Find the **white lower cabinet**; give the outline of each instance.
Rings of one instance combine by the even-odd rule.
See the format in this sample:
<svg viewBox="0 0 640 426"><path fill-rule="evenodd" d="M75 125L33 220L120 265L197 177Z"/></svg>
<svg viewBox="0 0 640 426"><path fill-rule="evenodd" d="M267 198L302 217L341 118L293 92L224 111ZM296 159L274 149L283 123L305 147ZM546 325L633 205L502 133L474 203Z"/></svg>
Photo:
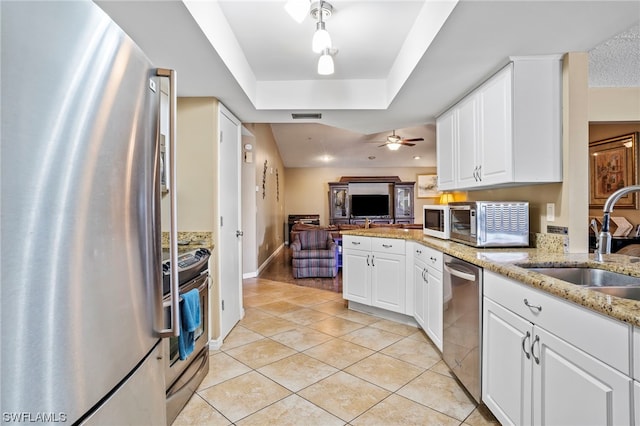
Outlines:
<svg viewBox="0 0 640 426"><path fill-rule="evenodd" d="M640 382L638 381L634 381L634 395L635 421L635 425L640 425ZM635 355L638 356L640 355Z"/></svg>
<svg viewBox="0 0 640 426"><path fill-rule="evenodd" d="M343 297L348 300L404 314L405 313L406 289L405 275L406 271L405 241L398 239L353 236L345 235L343 239Z"/></svg>
<svg viewBox="0 0 640 426"><path fill-rule="evenodd" d="M589 348L575 346L572 337L560 338L552 328L544 328L539 324L547 321L545 315L561 315L566 323L571 324L577 335L586 333L579 328L586 326L582 316L598 314L585 311L568 302L561 302L565 307L556 312L560 300L502 277L496 284L493 274L485 272L485 296L483 300L483 338L482 395L483 401L503 425L627 425L633 422L631 402L632 378L607 364L605 359L599 359L589 353ZM596 346L600 335L620 336L620 340L607 348L610 352L629 351L630 331L628 326L620 323L620 328L611 325L603 316L601 327L588 333ZM508 294L502 296L501 291L506 283L509 287L520 286L522 292L516 301ZM514 312L525 312L521 316Z"/></svg>
<svg viewBox="0 0 640 426"><path fill-rule="evenodd" d="M413 314L416 321L429 337L436 346L442 351L443 333L443 297L442 274L442 253L417 243L413 243L413 275L414 297L414 310Z"/></svg>

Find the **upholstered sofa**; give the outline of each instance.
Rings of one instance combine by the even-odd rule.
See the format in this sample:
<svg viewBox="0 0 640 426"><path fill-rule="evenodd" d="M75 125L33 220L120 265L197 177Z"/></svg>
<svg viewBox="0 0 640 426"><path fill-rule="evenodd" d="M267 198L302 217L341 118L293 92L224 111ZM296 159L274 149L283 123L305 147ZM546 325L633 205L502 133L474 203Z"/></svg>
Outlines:
<svg viewBox="0 0 640 426"><path fill-rule="evenodd" d="M340 231L348 230L361 229L365 228L365 224L345 224L324 226L299 223L295 223L291 229L289 240L291 243L295 240L295 236L301 231L318 230L324 230L329 231L332 237L336 238L340 236ZM422 229L422 224L383 224L369 223L369 228L381 227L411 229Z"/></svg>
<svg viewBox="0 0 640 426"><path fill-rule="evenodd" d="M291 245L293 273L294 278L321 277L336 277L338 270L338 247L329 230L306 230L297 232Z"/></svg>

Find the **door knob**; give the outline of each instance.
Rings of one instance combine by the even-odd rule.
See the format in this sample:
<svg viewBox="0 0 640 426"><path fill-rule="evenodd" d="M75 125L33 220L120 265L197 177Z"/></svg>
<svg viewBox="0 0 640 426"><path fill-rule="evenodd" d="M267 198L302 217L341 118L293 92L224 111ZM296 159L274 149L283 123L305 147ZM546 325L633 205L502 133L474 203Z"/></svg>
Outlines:
<svg viewBox="0 0 640 426"><path fill-rule="evenodd" d="M236 236L239 237L243 236L243 231L239 230L236 231Z"/></svg>

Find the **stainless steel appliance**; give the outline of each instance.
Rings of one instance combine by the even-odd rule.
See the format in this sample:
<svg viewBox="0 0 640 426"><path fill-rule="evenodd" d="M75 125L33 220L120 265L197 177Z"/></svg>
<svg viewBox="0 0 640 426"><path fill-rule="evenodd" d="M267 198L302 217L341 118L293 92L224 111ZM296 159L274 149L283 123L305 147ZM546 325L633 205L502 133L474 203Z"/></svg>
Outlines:
<svg viewBox="0 0 640 426"><path fill-rule="evenodd" d="M480 403L481 395L481 367L482 293L482 268L446 254L443 257L444 266L443 283L443 359L453 373L476 401Z"/></svg>
<svg viewBox="0 0 640 426"><path fill-rule="evenodd" d="M65 422L69 424L166 424L162 338L177 334L178 303L177 278L171 284L172 327L163 330L160 211L159 79L171 77L171 95L175 95L175 73L154 68L142 52L97 5L89 1L61 1L21 2L0 2L2 99L1 138L2 296L1 403L4 420L27 422ZM175 137L170 137L168 150L173 150ZM174 243L172 257L177 259L177 248ZM170 134L176 134L172 120Z"/></svg>
<svg viewBox="0 0 640 426"><path fill-rule="evenodd" d="M163 351L165 366L166 400L167 424L171 424L194 393L208 372L209 366L208 333L208 315L209 281L208 261L210 257L210 251L202 248L182 254L178 258L179 293L183 294L197 288L200 299L200 326L195 332L195 346L191 355L184 360L180 360L178 337L172 337L163 341ZM165 321L170 322L171 314L169 307L170 295L165 293ZM171 268L171 262L168 260L163 263L163 274L165 278L170 276Z"/></svg>
<svg viewBox="0 0 640 426"><path fill-rule="evenodd" d="M450 214L448 205L423 205L423 234L443 239L450 239Z"/></svg>
<svg viewBox="0 0 640 426"><path fill-rule="evenodd" d="M474 202L457 202L449 203L450 213L450 239L462 243L478 247L525 247L529 245L529 202L476 201Z"/></svg>

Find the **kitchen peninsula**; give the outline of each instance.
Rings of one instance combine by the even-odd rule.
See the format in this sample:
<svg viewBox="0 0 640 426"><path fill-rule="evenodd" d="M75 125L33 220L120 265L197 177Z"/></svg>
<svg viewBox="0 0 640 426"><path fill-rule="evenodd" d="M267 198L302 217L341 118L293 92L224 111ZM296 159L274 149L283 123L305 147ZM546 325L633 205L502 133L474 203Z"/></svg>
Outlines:
<svg viewBox="0 0 640 426"><path fill-rule="evenodd" d="M592 267L640 277L640 262L635 258L622 255L607 255L604 262L596 262L592 253L567 254L562 252L560 247L556 249L547 247L541 248L509 248L497 249L477 248L446 240L425 236L421 230L384 228L375 228L342 231L341 235L351 235L384 238L394 238L417 242L434 249L469 262L488 270L500 274L556 296L621 321L640 327L640 301L612 297L534 272L520 266L537 267L561 266L568 267Z"/></svg>

